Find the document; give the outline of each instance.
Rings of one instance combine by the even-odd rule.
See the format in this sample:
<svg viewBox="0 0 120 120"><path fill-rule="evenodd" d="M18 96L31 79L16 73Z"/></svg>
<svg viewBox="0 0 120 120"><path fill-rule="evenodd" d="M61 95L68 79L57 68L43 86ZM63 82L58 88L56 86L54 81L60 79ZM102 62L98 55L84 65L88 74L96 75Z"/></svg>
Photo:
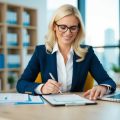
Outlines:
<svg viewBox="0 0 120 120"><path fill-rule="evenodd" d="M12 93L0 93L0 103L5 103L18 102L24 102L28 101L28 94Z"/></svg>
<svg viewBox="0 0 120 120"><path fill-rule="evenodd" d="M52 105L57 106L55 105L59 106L64 105L64 106L75 105L83 105L96 104L96 102L94 101L89 100L78 95L74 94L57 94L55 95L42 95L42 97Z"/></svg>
<svg viewBox="0 0 120 120"><path fill-rule="evenodd" d="M0 103L5 104L3 103L7 103L22 104L43 104L44 103L41 97L39 96L35 96L26 94L16 93L0 93Z"/></svg>
<svg viewBox="0 0 120 120"><path fill-rule="evenodd" d="M28 95L28 101L22 102L18 102L15 104L43 104L44 103L43 98L42 98L39 96Z"/></svg>

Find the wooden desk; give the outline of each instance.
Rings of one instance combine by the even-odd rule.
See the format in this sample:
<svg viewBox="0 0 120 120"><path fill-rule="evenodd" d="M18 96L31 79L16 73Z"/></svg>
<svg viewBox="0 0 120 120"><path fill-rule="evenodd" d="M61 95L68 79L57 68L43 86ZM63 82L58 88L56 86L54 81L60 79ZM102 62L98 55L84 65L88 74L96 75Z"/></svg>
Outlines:
<svg viewBox="0 0 120 120"><path fill-rule="evenodd" d="M54 107L48 104L40 105L39 104L33 105L0 105L0 120L119 120L120 118L120 103L111 102L103 101L98 101L98 103L97 105L79 106L72 106L64 107L66 106L58 107Z"/></svg>

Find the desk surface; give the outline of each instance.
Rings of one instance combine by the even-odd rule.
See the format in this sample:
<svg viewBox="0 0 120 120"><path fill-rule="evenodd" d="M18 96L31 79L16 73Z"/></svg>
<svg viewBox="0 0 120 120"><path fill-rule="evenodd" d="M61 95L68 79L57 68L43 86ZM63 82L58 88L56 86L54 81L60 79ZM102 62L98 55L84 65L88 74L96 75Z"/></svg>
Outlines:
<svg viewBox="0 0 120 120"><path fill-rule="evenodd" d="M99 103L96 105L78 106L70 106L54 107L48 104L38 105L40 104L28 105L0 105L0 120L119 120L120 118L120 103L111 102L105 101L96 101Z"/></svg>

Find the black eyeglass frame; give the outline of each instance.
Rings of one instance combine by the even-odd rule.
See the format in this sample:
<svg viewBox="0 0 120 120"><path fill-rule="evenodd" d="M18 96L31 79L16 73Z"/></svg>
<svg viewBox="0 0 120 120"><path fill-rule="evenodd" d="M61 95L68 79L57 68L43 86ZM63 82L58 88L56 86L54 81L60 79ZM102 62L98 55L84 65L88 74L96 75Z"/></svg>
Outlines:
<svg viewBox="0 0 120 120"><path fill-rule="evenodd" d="M56 26L57 25L59 32L63 32L64 33L68 31L68 29L69 29L71 33L75 33L79 31L80 27L79 23L78 25L76 25L68 27L67 25L61 24L60 25L55 22ZM60 28L61 26L65 26L63 27L68 28L64 31L61 31ZM71 31L73 29L70 29L74 27L76 27L77 28L75 32Z"/></svg>

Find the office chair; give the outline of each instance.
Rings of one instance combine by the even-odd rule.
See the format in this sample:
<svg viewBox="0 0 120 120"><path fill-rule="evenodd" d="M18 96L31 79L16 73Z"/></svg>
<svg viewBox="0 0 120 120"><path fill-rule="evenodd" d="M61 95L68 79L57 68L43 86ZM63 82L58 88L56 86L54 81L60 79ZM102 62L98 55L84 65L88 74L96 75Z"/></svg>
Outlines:
<svg viewBox="0 0 120 120"><path fill-rule="evenodd" d="M93 77L92 77L90 73L88 73L86 80L86 82L84 88L84 92L92 88L94 83ZM41 73L39 73L35 81L37 83L41 83L42 82Z"/></svg>
<svg viewBox="0 0 120 120"><path fill-rule="evenodd" d="M84 88L84 92L92 88L94 84L94 80L91 74L90 75L89 71L86 79L86 82Z"/></svg>

